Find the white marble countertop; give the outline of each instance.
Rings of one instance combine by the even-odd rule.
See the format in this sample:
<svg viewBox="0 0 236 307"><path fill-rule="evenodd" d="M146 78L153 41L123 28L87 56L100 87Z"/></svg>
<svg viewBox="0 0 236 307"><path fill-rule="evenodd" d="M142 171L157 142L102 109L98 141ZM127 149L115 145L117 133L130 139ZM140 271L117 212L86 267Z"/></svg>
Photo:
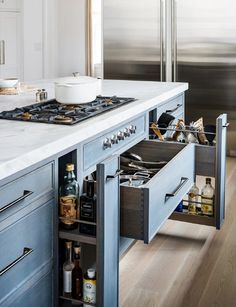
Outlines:
<svg viewBox="0 0 236 307"><path fill-rule="evenodd" d="M116 109L87 120L79 124L71 126L57 125L16 121L0 120L0 180L52 156L66 149L98 134L118 124L128 120L135 116L141 114L159 104L183 92L188 89L188 83L169 83L138 81L128 81L102 80L102 90L101 94L109 96L115 95L120 96L133 97L137 99L135 102L128 104ZM0 96L0 112L35 103L35 92L9 96ZM53 81L46 80L35 83L37 87L46 89L49 94L49 99L54 97L54 86Z"/></svg>

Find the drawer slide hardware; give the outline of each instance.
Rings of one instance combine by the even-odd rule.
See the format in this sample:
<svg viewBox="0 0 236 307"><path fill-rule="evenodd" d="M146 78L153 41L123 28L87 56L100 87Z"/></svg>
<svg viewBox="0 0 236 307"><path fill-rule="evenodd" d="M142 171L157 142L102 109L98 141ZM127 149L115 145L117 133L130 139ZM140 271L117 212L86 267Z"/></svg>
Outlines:
<svg viewBox="0 0 236 307"><path fill-rule="evenodd" d="M168 201L169 198L174 197L175 197L182 188L189 180L189 178L183 177L182 176L179 184L176 188L173 193L167 193L165 196L165 202Z"/></svg>
<svg viewBox="0 0 236 307"><path fill-rule="evenodd" d="M10 203L1 208L0 209L0 213L1 213L17 204L22 201L28 197L32 194L34 193L32 191L24 190L23 195L18 198Z"/></svg>
<svg viewBox="0 0 236 307"><path fill-rule="evenodd" d="M115 174L113 175L108 175L106 178L107 181L111 179L113 179L119 176L123 173L123 170L117 170Z"/></svg>
<svg viewBox="0 0 236 307"><path fill-rule="evenodd" d="M23 254L15 260L8 265L3 269L0 272L0 276L4 275L7 271L8 271L18 263L21 261L27 256L34 251L33 250L33 249L26 247L24 247L23 252Z"/></svg>

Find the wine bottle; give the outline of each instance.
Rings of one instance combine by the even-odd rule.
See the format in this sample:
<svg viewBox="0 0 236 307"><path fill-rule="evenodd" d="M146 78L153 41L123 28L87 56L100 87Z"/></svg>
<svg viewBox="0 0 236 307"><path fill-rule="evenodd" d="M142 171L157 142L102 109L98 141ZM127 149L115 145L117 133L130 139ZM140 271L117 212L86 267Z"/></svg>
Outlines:
<svg viewBox="0 0 236 307"><path fill-rule="evenodd" d="M82 298L83 284L83 275L82 270L80 266L80 247L76 246L75 248L74 246L74 268L72 272L72 297L76 299L80 299Z"/></svg>

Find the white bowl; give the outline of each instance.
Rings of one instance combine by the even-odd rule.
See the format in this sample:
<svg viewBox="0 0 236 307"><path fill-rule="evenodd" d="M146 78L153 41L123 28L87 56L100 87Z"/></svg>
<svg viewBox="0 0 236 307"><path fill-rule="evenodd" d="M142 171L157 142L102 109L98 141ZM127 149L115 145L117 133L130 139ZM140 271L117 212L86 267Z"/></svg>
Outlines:
<svg viewBox="0 0 236 307"><path fill-rule="evenodd" d="M0 79L0 88L11 88L16 86L18 82L18 79L16 78L8 78L4 79Z"/></svg>

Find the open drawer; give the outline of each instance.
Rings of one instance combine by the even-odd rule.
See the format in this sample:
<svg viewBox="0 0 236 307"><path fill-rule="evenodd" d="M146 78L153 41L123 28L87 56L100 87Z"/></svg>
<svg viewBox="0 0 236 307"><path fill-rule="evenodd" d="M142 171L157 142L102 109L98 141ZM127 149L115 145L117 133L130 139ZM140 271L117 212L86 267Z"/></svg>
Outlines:
<svg viewBox="0 0 236 307"><path fill-rule="evenodd" d="M216 227L216 229L220 229L224 221L225 213L225 188L226 166L226 142L227 126L228 126L226 114L221 114L216 120L216 146L207 146L203 145L195 144L195 169L194 180L196 181L197 176L211 177L215 179L215 184L214 211L214 215L211 217L199 215L192 215L187 213L183 213L175 212L169 217L172 219L187 222L206 225Z"/></svg>
<svg viewBox="0 0 236 307"><path fill-rule="evenodd" d="M161 226L168 218L193 184L195 171L194 167L195 153L195 148L193 144L186 145L180 144L163 143L149 140L145 140L140 143L129 150L130 152L138 154L146 161L168 161L168 163L153 177L144 185L137 187L130 186L122 184L120 188L121 192L121 235L126 237L143 240L146 244L151 241Z"/></svg>

